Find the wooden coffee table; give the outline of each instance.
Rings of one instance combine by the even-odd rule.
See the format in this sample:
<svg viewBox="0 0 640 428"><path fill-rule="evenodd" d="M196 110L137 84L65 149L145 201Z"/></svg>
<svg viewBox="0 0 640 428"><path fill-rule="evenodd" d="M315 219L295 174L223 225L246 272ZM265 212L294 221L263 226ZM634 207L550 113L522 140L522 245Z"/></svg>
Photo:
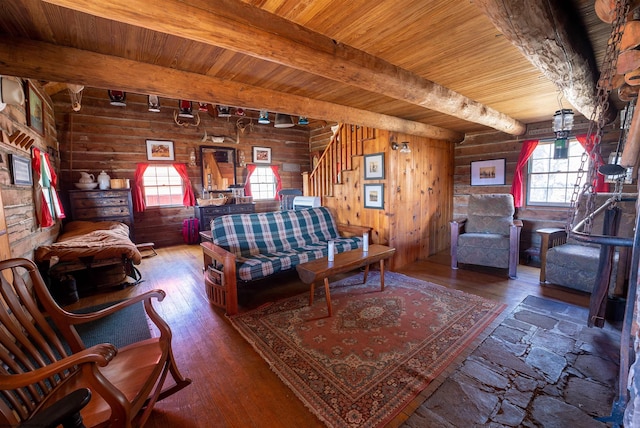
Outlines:
<svg viewBox="0 0 640 428"><path fill-rule="evenodd" d="M328 314L332 317L332 308L331 303L328 277L334 275L350 271L364 266L365 268L363 284L367 281L367 277L370 265L377 262L380 262L380 273L381 291L384 291L384 261L389 258L395 253L395 249L384 245L373 244L369 246L368 252L364 252L360 249L353 250L336 254L333 262L329 262L327 257L320 258L306 263L300 264L296 266L297 271L300 278L305 284L311 284L309 305L313 305L313 301L315 286L315 281L324 280L325 293L327 304Z"/></svg>

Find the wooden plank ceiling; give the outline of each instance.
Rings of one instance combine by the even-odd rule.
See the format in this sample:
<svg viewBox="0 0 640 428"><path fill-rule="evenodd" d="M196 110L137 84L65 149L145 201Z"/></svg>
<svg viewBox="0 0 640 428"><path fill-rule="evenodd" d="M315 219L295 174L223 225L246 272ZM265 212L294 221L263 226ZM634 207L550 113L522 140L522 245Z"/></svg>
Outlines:
<svg viewBox="0 0 640 428"><path fill-rule="evenodd" d="M152 7L146 0L2 0L0 7L0 74L10 75L174 98L309 116L314 121L341 121L457 141L467 134L497 129L516 135L523 134L526 124L548 120L559 107L559 91L554 76L545 76L495 25L486 9L501 3L520 10L533 0L507 1L395 0L307 0L155 0ZM554 0L567 7L569 20L584 24L590 43L586 44L599 67L611 28L596 18L592 0ZM565 99L562 106L583 111Z"/></svg>

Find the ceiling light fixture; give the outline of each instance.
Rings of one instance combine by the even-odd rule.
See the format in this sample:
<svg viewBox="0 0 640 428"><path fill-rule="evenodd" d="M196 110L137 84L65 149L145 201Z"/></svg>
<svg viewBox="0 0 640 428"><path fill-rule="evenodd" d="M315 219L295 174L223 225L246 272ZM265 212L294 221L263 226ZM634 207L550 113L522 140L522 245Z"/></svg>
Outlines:
<svg viewBox="0 0 640 428"><path fill-rule="evenodd" d="M561 109L556 111L553 117L553 128L556 138L554 145L554 159L568 159L568 149L567 140L573 127L574 121L574 113L572 109Z"/></svg>
<svg viewBox="0 0 640 428"><path fill-rule="evenodd" d="M148 111L153 112L160 112L160 106L159 97L155 95L148 95Z"/></svg>
<svg viewBox="0 0 640 428"><path fill-rule="evenodd" d="M277 128L289 128L295 126L292 119L290 115L286 114L276 113L276 117L274 123L274 127Z"/></svg>
<svg viewBox="0 0 640 428"><path fill-rule="evenodd" d="M179 100L179 107L180 111L178 115L178 117L189 118L194 118L192 104L192 102L187 100Z"/></svg>
<svg viewBox="0 0 640 428"><path fill-rule="evenodd" d="M270 123L268 111L264 110L260 110L258 121L259 124L268 124Z"/></svg>
<svg viewBox="0 0 640 428"><path fill-rule="evenodd" d="M307 117L303 116L299 116L298 121L298 125L309 125L309 121Z"/></svg>
<svg viewBox="0 0 640 428"><path fill-rule="evenodd" d="M231 117L230 108L230 107L223 105L218 105L217 108L218 113L218 117L222 117L226 118L227 117Z"/></svg>
<svg viewBox="0 0 640 428"><path fill-rule="evenodd" d="M108 89L108 93L110 100L110 104L114 106L118 106L125 107L126 105L126 92L121 91L109 90Z"/></svg>

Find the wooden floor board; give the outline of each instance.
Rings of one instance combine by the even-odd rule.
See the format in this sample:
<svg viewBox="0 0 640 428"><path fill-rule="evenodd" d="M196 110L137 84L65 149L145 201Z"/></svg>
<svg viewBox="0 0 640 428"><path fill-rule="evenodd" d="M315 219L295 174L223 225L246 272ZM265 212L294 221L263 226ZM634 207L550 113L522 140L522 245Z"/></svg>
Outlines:
<svg viewBox="0 0 640 428"><path fill-rule="evenodd" d="M82 307L117 300L155 288L164 289L168 296L155 307L172 328L174 353L180 369L184 375L193 379L193 384L157 404L146 426L150 428L183 427L257 428L278 427L300 427L311 428L325 426L303 404L231 325L223 310L209 305L202 280L202 258L200 246L183 246L157 249L159 255L144 259L139 267L145 280L138 285L121 290L109 291L105 290L85 297L69 308ZM508 279L506 271L469 266L451 271L448 254L442 253L425 260L412 263L399 271L404 274L506 303L511 310L528 295L542 296L587 307L588 295L552 286L540 286L538 282L539 269L520 265L517 280ZM259 306L274 300L309 291L294 274L267 280L240 294L241 310Z"/></svg>

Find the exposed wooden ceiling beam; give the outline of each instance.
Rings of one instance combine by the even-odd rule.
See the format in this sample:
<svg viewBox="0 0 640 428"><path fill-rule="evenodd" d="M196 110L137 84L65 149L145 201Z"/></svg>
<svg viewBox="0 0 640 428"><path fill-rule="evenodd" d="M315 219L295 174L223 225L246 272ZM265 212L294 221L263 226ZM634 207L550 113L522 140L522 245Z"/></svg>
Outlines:
<svg viewBox="0 0 640 428"><path fill-rule="evenodd" d="M67 47L29 40L0 36L0 67L4 74L42 80L80 84L100 88L152 94L169 98L184 99L215 104L238 105L257 110L264 109L296 115L308 115L318 119L356 124L459 143L464 136L457 132L434 126L331 103L264 89L207 76Z"/></svg>
<svg viewBox="0 0 640 428"><path fill-rule="evenodd" d="M585 44L589 39L580 27L577 16L569 16L563 0L552 1L546 0L471 0L490 19L499 31L521 51L524 56L558 87L566 100L586 118L591 118L596 106L596 83L599 75L591 47ZM607 113L610 120L616 116L613 108ZM550 106L551 110L559 106Z"/></svg>
<svg viewBox="0 0 640 428"><path fill-rule="evenodd" d="M155 0L152 8L146 0L112 0L108 2L100 2L93 0L44 0L49 3L97 16L239 52L378 93L515 135L521 135L527 130L524 124L498 111L435 83L366 53L342 44L267 12L235 0L223 0L212 2L200 2L199 7L176 0Z"/></svg>

